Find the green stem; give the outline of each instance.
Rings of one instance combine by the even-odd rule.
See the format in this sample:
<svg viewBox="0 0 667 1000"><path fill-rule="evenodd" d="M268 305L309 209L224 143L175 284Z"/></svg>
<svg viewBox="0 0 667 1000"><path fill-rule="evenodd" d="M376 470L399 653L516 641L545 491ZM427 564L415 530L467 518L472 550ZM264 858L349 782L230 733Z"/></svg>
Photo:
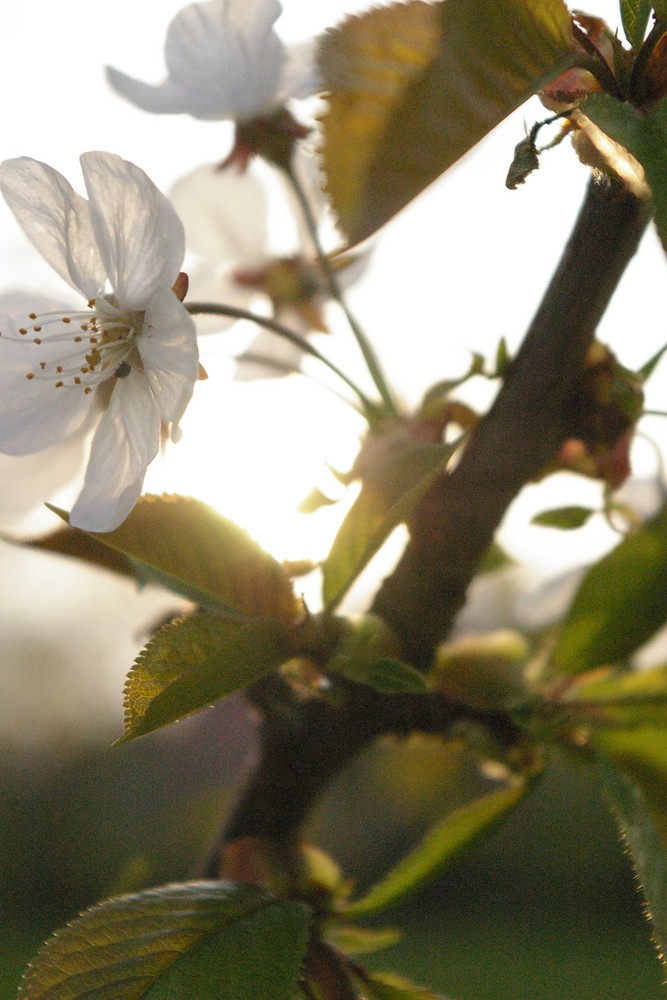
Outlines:
<svg viewBox="0 0 667 1000"><path fill-rule="evenodd" d="M191 315L206 315L219 316L250 321L269 330L299 347L304 352L315 358L327 367L353 390L358 397L364 409L364 414L369 420L377 411L377 407L347 375L303 337L288 328L275 319L259 315L242 308L224 304L195 302L183 304Z"/></svg>
<svg viewBox="0 0 667 1000"><path fill-rule="evenodd" d="M363 356L365 362L375 385L387 408L392 414L397 415L399 408L384 376L378 359L365 333L350 310L342 294L330 261L323 249L319 237L317 224L310 204L292 164L283 168L300 207L314 246L320 266L330 294L342 309Z"/></svg>

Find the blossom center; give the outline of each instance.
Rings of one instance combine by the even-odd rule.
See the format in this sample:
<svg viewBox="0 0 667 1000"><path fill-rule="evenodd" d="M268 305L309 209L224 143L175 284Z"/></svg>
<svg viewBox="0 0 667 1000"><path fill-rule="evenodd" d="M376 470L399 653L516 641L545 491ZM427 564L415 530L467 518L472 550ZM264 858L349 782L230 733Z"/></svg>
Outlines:
<svg viewBox="0 0 667 1000"><path fill-rule="evenodd" d="M38 315L32 311L27 318L27 322L9 335L0 330L0 339L25 345L28 364L25 373L25 379L44 381L57 390L78 389L89 395L101 383L112 377L126 378L134 368L141 366L135 339L141 334L144 318L143 311L121 312L111 295L98 300L90 299L87 310L64 314L55 312Z"/></svg>

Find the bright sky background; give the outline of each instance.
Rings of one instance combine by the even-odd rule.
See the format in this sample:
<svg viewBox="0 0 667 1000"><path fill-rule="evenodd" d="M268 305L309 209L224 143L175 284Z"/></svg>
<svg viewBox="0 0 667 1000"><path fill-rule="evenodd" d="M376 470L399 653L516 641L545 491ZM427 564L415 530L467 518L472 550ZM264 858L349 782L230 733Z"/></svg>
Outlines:
<svg viewBox="0 0 667 1000"><path fill-rule="evenodd" d="M451 364L461 366L465 348L491 354L501 335L516 348L553 270L581 202L588 174L565 144L543 159L541 170L514 193L503 186L514 146L545 109L535 100L515 114L381 233L364 281L350 291L349 302L372 337L392 381L408 403L416 403L429 384L447 375ZM154 83L164 77L163 42L168 21L182 6L180 0L117 0L110 6L83 0L5 0L0 8L0 88L3 98L0 160L25 154L52 164L82 191L77 156L87 149L107 149L134 161L165 191L182 175L200 165L220 161L229 149L230 131L227 125L195 121L185 116L149 116L121 100L106 85L102 69L106 63ZM281 559L323 554L336 522L328 514L309 520L295 513L295 507L317 481L325 485L324 461L345 469L352 459L362 424L347 408L309 382L237 385L213 377L230 369L223 363L224 340L201 344L210 380L196 387L180 444L171 451L168 466L150 471L148 489L188 492L210 502L245 526ZM0 650L0 691L14 716L30 725L37 655L44 668L39 675L55 706L68 701L68 685L48 671L47 645L35 654L20 691L1 672L23 670L20 648L42 618L46 642L64 650L75 640L84 649L70 675L87 677L76 693L96 711L102 689L120 705L119 670L114 667L94 682L89 677L90 662L122 660L121 674L130 668L132 637L118 650L110 640L131 621L147 621L124 584L113 592L113 609L107 611L108 580L84 578L87 596L79 593L80 571L58 561L2 547L0 617L18 624L19 640L12 634ZM665 260L654 233L649 233L598 331L630 368L643 364L664 341ZM59 294L63 286L27 241L4 204L0 203L0 292L20 287ZM284 14L277 27L286 41L299 40L366 4L329 0L283 0ZM511 534L516 551L529 562L557 569L573 559L561 537L534 530ZM337 360L363 379L347 334L317 342ZM581 6L617 25L617 0L591 0ZM666 380L660 376L649 390L648 406L662 408ZM648 474L655 465L650 448L638 449L638 472ZM572 502L586 502L598 492L585 482ZM596 545L608 545L608 535L602 532ZM656 419L646 424L653 433L660 425Z"/></svg>

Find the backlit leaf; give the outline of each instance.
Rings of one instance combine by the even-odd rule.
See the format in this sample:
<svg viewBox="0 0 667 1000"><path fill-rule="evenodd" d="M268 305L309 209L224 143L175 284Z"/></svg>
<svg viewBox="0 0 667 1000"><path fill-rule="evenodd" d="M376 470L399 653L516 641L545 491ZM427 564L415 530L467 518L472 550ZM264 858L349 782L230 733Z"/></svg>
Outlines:
<svg viewBox="0 0 667 1000"><path fill-rule="evenodd" d="M532 523L537 525L555 528L562 530L572 530L583 526L592 515L595 512L589 508L578 506L567 506L548 510L536 515L532 518Z"/></svg>
<svg viewBox="0 0 667 1000"><path fill-rule="evenodd" d="M582 673L596 666L622 662L652 636L667 620L667 506L659 514L626 539L587 573L577 593L561 629L553 657L553 666L559 673L574 674Z"/></svg>
<svg viewBox="0 0 667 1000"><path fill-rule="evenodd" d="M134 509L120 527L109 533L86 533L98 543L126 557L138 581L157 583L204 606L275 618L286 623L294 619L297 611L297 604L290 581L280 564L254 541L247 532L203 502L188 497L144 495L140 498ZM67 519L65 512L55 511Z"/></svg>
<svg viewBox="0 0 667 1000"><path fill-rule="evenodd" d="M402 978L392 974L378 973L372 973L363 975L363 982L364 996L370 1000L447 1000L441 994L437 994L428 988L417 986Z"/></svg>
<svg viewBox="0 0 667 1000"><path fill-rule="evenodd" d="M124 692L125 718L124 733L117 742L122 742L148 733L205 707L231 693L252 684L289 657L288 629L280 623L270 619L247 620L224 617L205 611L199 611L188 617L163 626L140 653L127 679Z"/></svg>
<svg viewBox="0 0 667 1000"><path fill-rule="evenodd" d="M190 997L205 1000L288 1000L295 995L308 937L309 916L307 908L299 903L277 901L256 887L220 882L200 882L166 887L111 899L87 911L45 943L24 976L19 995L24 1000L174 1000Z"/></svg>
<svg viewBox="0 0 667 1000"><path fill-rule="evenodd" d="M427 686L424 675L408 664L397 660L383 659L368 663L362 663L357 666L352 662L344 672L345 676L354 681L374 688L385 693L423 693L427 691Z"/></svg>
<svg viewBox="0 0 667 1000"><path fill-rule="evenodd" d="M353 244L372 234L542 86L570 64L572 53L569 12L562 0L450 0L435 3L415 1L373 9L348 20L325 36L320 53L320 65L330 104L324 116L324 166L329 190L341 224Z"/></svg>
<svg viewBox="0 0 667 1000"><path fill-rule="evenodd" d="M74 558L127 577L136 578L137 574L131 560L121 552L113 549L99 541L91 535L68 525L44 537L17 542L26 547ZM3 536L9 543L15 540Z"/></svg>
<svg viewBox="0 0 667 1000"><path fill-rule="evenodd" d="M388 537L392 530L409 517L415 506L433 482L444 470L455 449L455 445L411 443L397 455L387 460L364 477L361 492L342 523L323 567L323 592L326 605L330 608L338 603L348 588Z"/></svg>
<svg viewBox="0 0 667 1000"><path fill-rule="evenodd" d="M358 917L381 911L396 903L435 875L498 822L523 798L528 786L528 782L521 782L489 794L451 812L428 832L419 845L363 897L351 903L345 910L345 917Z"/></svg>
<svg viewBox="0 0 667 1000"><path fill-rule="evenodd" d="M326 929L326 939L334 944L337 949L349 955L365 955L390 947L400 941L402 935L399 930L391 928L375 929L350 925L341 925L336 923Z"/></svg>
<svg viewBox="0 0 667 1000"><path fill-rule="evenodd" d="M643 167L652 193L655 222L663 247L667 250L667 97L663 98L648 114L644 114L628 103L619 101L606 94L591 94L581 106L582 111L609 137L627 149Z"/></svg>
<svg viewBox="0 0 667 1000"><path fill-rule="evenodd" d="M634 775L615 765L603 757L601 763L605 788L637 873L642 894L646 902L646 914L651 921L654 938L660 955L663 959L667 945L667 842L665 838L667 813L666 806L667 784L664 773L656 784L655 774L647 778L646 772L637 780Z"/></svg>
<svg viewBox="0 0 667 1000"><path fill-rule="evenodd" d="M667 725L667 667L662 666L650 670L620 671L610 669L592 671L576 678L559 701L569 720L576 725L584 725L596 727L620 727L625 729L645 725Z"/></svg>

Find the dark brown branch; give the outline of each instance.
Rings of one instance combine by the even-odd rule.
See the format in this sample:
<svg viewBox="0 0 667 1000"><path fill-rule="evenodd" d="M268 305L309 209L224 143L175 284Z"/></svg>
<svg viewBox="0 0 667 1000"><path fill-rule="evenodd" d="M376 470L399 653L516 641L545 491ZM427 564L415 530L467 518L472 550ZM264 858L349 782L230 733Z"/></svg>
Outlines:
<svg viewBox="0 0 667 1000"><path fill-rule="evenodd" d="M386 694L360 686L340 687L336 700L345 699L343 706L318 698L305 702L297 701L280 682L269 681L266 691L266 709L260 735L260 757L257 767L224 832L224 843L248 836L285 845L298 832L315 800L347 762L376 738L383 735L405 736L414 732L446 735L455 723L463 721L482 723L504 746L514 745L519 731L504 712L474 711L467 706L457 705L443 695ZM208 877L218 876L220 855L218 850L209 862Z"/></svg>
<svg viewBox="0 0 667 1000"><path fill-rule="evenodd" d="M411 538L396 571L383 583L372 608L389 622L401 638L405 658L419 666L427 665L438 642L445 637L481 559L507 508L522 487L545 468L567 436L567 402L600 319L629 260L633 257L650 216L650 206L617 188L593 181L559 266L492 409L479 424L455 472L437 482L418 509L410 525ZM475 714L436 695L384 695L368 689L356 688L342 706L319 700L296 703L275 677L261 706L264 712L259 761L223 834L226 842L243 837L255 837L284 844L296 837L313 802L337 773L360 750L381 734L420 731L444 734L458 718L474 719ZM478 719L508 743L517 737L507 716L485 714ZM214 878L218 873L220 853L216 851L207 873Z"/></svg>
<svg viewBox="0 0 667 1000"><path fill-rule="evenodd" d="M401 637L404 658L418 666L426 667L438 642L445 638L479 564L508 506L523 486L543 472L568 435L567 403L601 317L628 262L634 254L650 217L650 207L614 184L591 180L576 225L559 265L493 407L479 423L456 470L436 483L415 513L410 526L410 540L395 572L383 583L371 610L387 620Z"/></svg>

